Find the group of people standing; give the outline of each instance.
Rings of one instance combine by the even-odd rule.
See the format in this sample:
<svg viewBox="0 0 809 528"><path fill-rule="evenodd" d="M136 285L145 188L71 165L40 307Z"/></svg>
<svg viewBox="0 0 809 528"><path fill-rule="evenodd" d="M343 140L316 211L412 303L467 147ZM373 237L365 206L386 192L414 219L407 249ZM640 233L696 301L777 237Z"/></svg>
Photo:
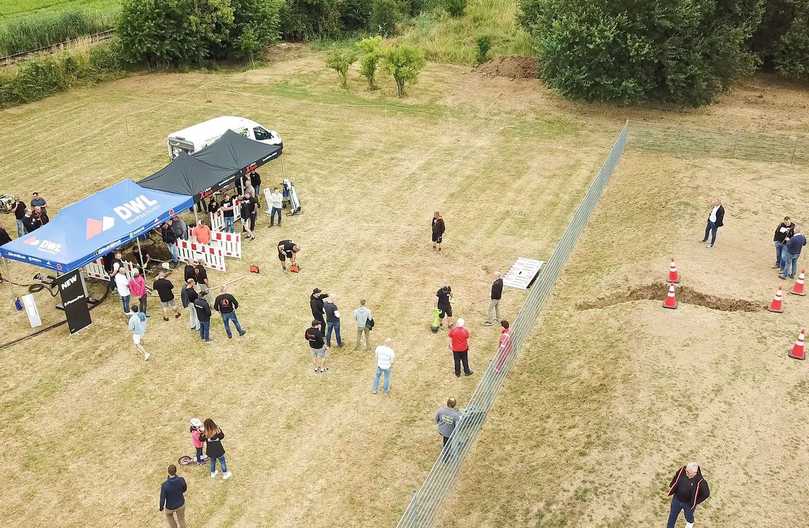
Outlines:
<svg viewBox="0 0 809 528"><path fill-rule="evenodd" d="M800 227L791 221L790 217L787 216L776 228L773 239L776 254L775 263L773 267L779 270L779 276L782 280L788 277L794 279L796 276L797 266L797 262L806 243L806 237L802 232Z"/></svg>
<svg viewBox="0 0 809 528"><path fill-rule="evenodd" d="M33 192L30 206L21 200L17 200L12 209L15 216L17 232L17 236L20 237L37 229L50 222L47 211L48 203L38 192Z"/></svg>

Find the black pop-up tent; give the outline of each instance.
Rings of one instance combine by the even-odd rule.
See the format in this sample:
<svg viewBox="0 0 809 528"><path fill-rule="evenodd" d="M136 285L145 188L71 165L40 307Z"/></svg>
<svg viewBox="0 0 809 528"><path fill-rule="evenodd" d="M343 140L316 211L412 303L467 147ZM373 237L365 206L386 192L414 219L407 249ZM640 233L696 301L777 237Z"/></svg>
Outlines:
<svg viewBox="0 0 809 528"><path fill-rule="evenodd" d="M264 164L281 155L282 146L270 145L249 139L229 130L215 142L192 155L182 153L168 165L156 173L136 183L142 186L151 189L193 196L199 198L228 184L237 176Z"/></svg>

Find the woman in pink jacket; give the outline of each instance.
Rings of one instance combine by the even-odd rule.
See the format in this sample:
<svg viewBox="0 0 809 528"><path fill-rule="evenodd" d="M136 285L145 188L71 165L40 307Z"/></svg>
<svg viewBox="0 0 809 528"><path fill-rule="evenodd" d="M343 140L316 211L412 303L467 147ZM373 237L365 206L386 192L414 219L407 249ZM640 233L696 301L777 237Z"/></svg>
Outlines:
<svg viewBox="0 0 809 528"><path fill-rule="evenodd" d="M133 298L138 300L140 312L148 317L147 310L147 293L148 289L145 282L144 278L136 268L133 273L128 285L130 292Z"/></svg>
<svg viewBox="0 0 809 528"><path fill-rule="evenodd" d="M511 343L510 326L508 321L502 319L501 324L502 328L498 346L498 357L495 369L496 373L499 373L504 365L511 351Z"/></svg>

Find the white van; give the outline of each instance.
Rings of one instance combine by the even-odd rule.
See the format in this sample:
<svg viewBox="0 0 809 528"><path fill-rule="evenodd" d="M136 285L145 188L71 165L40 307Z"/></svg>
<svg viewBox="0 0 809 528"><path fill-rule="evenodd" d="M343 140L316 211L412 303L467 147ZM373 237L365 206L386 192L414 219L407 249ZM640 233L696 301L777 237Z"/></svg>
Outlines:
<svg viewBox="0 0 809 528"><path fill-rule="evenodd" d="M278 133L246 118L230 116L222 116L195 125L168 135L167 140L167 146L170 159L175 159L182 151L191 154L204 148L218 139L229 129L250 139L273 145L282 145L282 139Z"/></svg>

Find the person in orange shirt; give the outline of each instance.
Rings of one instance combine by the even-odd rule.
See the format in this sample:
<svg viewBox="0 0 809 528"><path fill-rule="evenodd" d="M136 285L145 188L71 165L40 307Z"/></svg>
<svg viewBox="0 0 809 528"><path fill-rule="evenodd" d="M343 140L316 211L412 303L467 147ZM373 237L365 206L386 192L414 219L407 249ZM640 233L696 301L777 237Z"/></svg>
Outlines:
<svg viewBox="0 0 809 528"><path fill-rule="evenodd" d="M211 237L211 231L209 227L203 222L205 221L201 221L192 229L192 234L198 243L203 244L209 244Z"/></svg>

